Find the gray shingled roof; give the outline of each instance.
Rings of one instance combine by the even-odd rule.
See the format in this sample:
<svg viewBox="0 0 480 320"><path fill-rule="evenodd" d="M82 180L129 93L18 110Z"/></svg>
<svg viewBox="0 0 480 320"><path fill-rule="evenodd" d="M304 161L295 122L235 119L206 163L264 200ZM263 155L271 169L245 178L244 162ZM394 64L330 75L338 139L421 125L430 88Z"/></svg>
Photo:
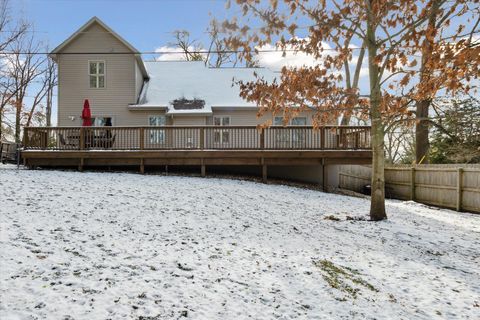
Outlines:
<svg viewBox="0 0 480 320"><path fill-rule="evenodd" d="M167 107L169 114L188 113L211 113L211 107L237 107L235 108L255 107L255 104L246 101L240 98L238 85L232 86L234 80L255 80L254 72L270 80L274 79L275 75L271 70L263 68L209 68L205 66L203 62L185 62L160 61L156 62L144 62L150 78L145 84L139 99L139 103L130 108ZM205 101L205 107L202 109L188 110L175 110L171 104L172 100L184 98L191 100L196 99L200 99Z"/></svg>

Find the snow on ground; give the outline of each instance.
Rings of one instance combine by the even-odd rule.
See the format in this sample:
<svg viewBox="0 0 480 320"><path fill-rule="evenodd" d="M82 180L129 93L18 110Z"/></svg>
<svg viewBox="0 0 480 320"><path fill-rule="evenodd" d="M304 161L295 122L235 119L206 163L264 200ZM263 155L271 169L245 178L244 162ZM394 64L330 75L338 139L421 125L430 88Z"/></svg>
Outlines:
<svg viewBox="0 0 480 320"><path fill-rule="evenodd" d="M225 179L143 175L128 173L115 173L17 170L13 167L2 165L0 171L0 319L7 319L260 319L372 319L477 319L480 312L480 216L431 208L411 202L387 201L390 220L376 223L358 220L346 220L347 216L358 218L366 217L369 209L368 200L291 187Z"/></svg>

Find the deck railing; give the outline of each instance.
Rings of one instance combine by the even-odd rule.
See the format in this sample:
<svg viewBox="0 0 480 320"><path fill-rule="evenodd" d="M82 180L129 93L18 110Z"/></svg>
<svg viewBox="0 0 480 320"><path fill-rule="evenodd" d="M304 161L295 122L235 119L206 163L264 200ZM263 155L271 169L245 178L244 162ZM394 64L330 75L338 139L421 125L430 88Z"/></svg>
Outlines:
<svg viewBox="0 0 480 320"><path fill-rule="evenodd" d="M265 129L260 129L255 126L165 126L153 127L28 127L24 129L24 150L189 150L193 149L202 150L360 150L371 149L370 126L327 126L316 128L309 126L270 127Z"/></svg>

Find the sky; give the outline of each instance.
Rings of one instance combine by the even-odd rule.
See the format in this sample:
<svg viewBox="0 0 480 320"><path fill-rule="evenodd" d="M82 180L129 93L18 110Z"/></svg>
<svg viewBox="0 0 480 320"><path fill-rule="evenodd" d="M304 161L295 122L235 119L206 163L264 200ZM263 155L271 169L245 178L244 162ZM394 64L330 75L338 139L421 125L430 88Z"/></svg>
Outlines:
<svg viewBox="0 0 480 320"><path fill-rule="evenodd" d="M210 22L213 18L222 21L234 15L239 16L238 9L225 10L226 0L10 0L15 13L33 23L38 37L44 39L52 49L67 38L92 17L97 16L141 52L160 50L165 51L172 51L171 43L173 39L172 32L176 30L186 30L190 32L190 38L199 41L206 46L208 42L208 35L206 31ZM289 54L284 59L281 53L263 53L258 59L261 65L278 71L284 64L293 65L305 64L310 66L315 62L304 54ZM181 55L144 55L144 59L178 60Z"/></svg>
<svg viewBox="0 0 480 320"><path fill-rule="evenodd" d="M223 19L226 13L224 1L219 0L73 0L10 0L16 12L34 23L39 36L46 38L53 48L68 37L92 17L97 16L140 51L151 51L171 41L171 32L180 29L186 29L192 33L192 38L202 40L206 38L205 30L212 17Z"/></svg>

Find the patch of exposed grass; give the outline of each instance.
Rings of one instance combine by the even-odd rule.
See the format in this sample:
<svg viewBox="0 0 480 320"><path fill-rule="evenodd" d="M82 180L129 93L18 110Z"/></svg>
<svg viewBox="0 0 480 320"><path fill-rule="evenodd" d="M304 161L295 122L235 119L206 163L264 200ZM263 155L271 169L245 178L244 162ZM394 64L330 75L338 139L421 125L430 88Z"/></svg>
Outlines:
<svg viewBox="0 0 480 320"><path fill-rule="evenodd" d="M317 261L313 261L314 265L319 268L322 272L322 276L327 283L333 288L347 294L353 298L356 299L360 291L360 287L363 287L375 292L379 291L372 285L363 279L358 271L348 267L339 266L328 260L319 260Z"/></svg>
<svg viewBox="0 0 480 320"><path fill-rule="evenodd" d="M325 220L338 221L342 220L340 218L336 217L333 215L327 215L329 216L325 216L323 219Z"/></svg>

